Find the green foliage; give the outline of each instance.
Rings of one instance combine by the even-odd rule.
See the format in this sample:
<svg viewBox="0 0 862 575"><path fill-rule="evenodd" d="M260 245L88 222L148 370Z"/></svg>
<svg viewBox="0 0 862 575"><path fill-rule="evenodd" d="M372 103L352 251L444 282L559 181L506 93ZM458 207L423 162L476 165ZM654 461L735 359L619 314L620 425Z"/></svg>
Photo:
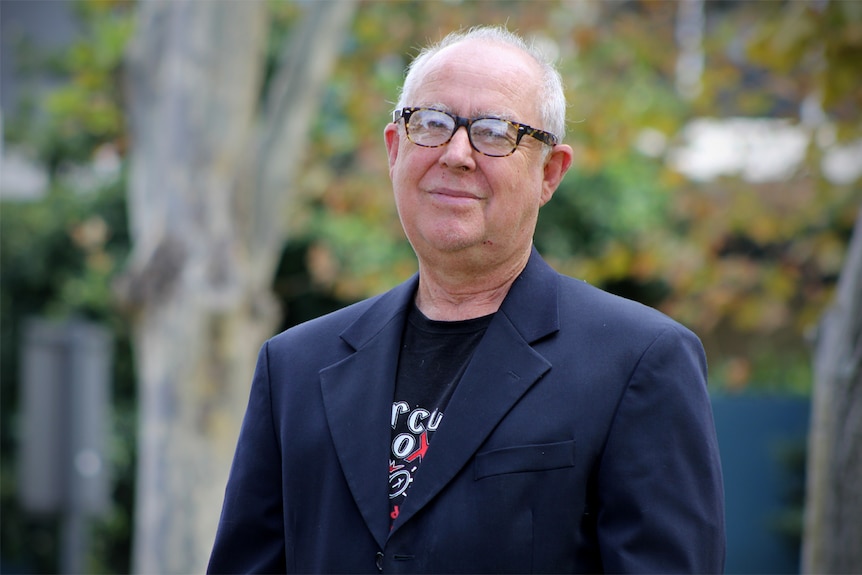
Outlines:
<svg viewBox="0 0 862 575"><path fill-rule="evenodd" d="M39 51L23 38L25 64L20 67L23 86L33 84L27 77L44 75L48 69L54 78L61 81L59 87L46 94L31 94L8 121L5 135L7 140L33 149L35 155L44 161L52 175L70 163L88 162L100 145L109 144L123 148L125 129L122 110L122 83L120 73L124 48L133 30L129 3L90 0L75 4L81 27L81 39L60 53Z"/></svg>
<svg viewBox="0 0 862 575"><path fill-rule="evenodd" d="M47 195L39 200L19 203L4 201L0 207L0 339L0 386L2 397L0 478L3 520L0 524L4 569L49 573L58 571L59 540L58 517L33 517L18 508L15 457L17 449L18 357L23 322L30 317L85 318L106 325L112 332L115 344L112 387L113 405L109 462L114 478L112 506L107 515L93 522L94 538L99 544L89 559L88 572L127 572L130 553L136 408L128 325L112 304L111 281L124 262L129 252L124 179L120 171L92 171L93 161L123 151L124 131L119 73L122 55L132 27L127 3L94 1L76 4L83 36L63 53L39 53L31 44L24 54L26 60L19 70L25 86L29 77L49 71L64 83L46 95L31 94L6 127L6 146L26 149L48 167L51 185Z"/></svg>
<svg viewBox="0 0 862 575"><path fill-rule="evenodd" d="M838 123L840 140L862 137L862 125L859 121L862 99L859 78L862 67L862 8L858 2L840 0L821 4L797 2L787 3L774 17L763 22L753 36L748 54L753 61L779 74L793 77L790 89L796 91L798 99L812 93L818 97L826 114Z"/></svg>
<svg viewBox="0 0 862 575"><path fill-rule="evenodd" d="M550 203L541 211L535 239L540 251L548 256L563 259L579 253L582 257L600 257L608 244L615 240L635 243L638 238L663 225L670 198L660 184L660 165L654 160L632 153L619 165L610 165L598 172L576 171L568 174Z"/></svg>
<svg viewBox="0 0 862 575"><path fill-rule="evenodd" d="M105 524L115 524L116 530L106 530L99 522L97 529L101 546L114 549L112 562L92 567L94 572L114 572L128 569L123 557L128 557L130 528L128 518L132 497L135 407L135 396L128 329L111 303L110 279L123 263L129 246L122 183L118 181L102 189L82 193L55 187L43 200L23 203L4 202L0 215L0 261L2 265L2 285L0 289L0 315L2 319L2 388L4 417L0 421L2 432L2 500L4 520L1 524L4 560L44 572L55 572L57 567L58 534L54 518L34 518L21 514L16 503L14 456L17 450L17 419L11 415L18 403L18 356L24 320L36 316L60 319L80 317L101 323L112 330L115 341L112 392L114 398L109 461L116 479L114 503ZM31 540L44 542L37 546L31 545ZM127 524L118 524L125 516Z"/></svg>

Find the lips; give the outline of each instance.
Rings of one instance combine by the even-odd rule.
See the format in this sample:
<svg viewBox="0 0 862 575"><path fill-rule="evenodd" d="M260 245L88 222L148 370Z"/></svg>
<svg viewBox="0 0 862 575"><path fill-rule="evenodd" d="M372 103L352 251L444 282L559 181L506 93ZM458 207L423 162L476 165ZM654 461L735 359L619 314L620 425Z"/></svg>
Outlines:
<svg viewBox="0 0 862 575"><path fill-rule="evenodd" d="M483 198L476 194L466 191L449 189L447 188L440 188L429 191L431 195L440 197L442 199L465 200L480 200Z"/></svg>

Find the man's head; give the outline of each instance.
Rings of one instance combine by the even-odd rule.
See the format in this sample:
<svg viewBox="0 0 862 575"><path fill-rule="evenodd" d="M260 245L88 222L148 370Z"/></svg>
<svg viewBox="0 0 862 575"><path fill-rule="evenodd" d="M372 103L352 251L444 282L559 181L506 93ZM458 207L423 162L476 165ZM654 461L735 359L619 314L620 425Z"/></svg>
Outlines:
<svg viewBox="0 0 862 575"><path fill-rule="evenodd" d="M424 68L431 59L442 50L449 46L470 40L484 40L501 44L506 44L518 49L532 57L541 69L540 108L544 129L556 135L561 143L565 137L566 119L566 100L562 80L559 73L554 66L538 48L528 43L520 36L502 27L477 27L467 31L450 33L439 42L425 47L409 65L396 108L398 110L410 105L415 93L417 83L424 73Z"/></svg>
<svg viewBox="0 0 862 575"><path fill-rule="evenodd" d="M451 35L433 47L423 50L409 69L395 119L384 131L397 207L404 229L422 265L479 274L524 264L529 253L539 208L550 199L572 161L571 147L559 143L565 123L565 104L559 74L517 36L499 28L479 28L463 34Z"/></svg>

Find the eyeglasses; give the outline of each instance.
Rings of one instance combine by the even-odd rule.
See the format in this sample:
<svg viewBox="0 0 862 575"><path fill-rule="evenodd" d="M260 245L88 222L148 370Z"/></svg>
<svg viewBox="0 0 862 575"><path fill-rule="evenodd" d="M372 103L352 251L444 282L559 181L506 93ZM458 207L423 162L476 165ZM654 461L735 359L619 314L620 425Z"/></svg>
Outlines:
<svg viewBox="0 0 862 575"><path fill-rule="evenodd" d="M484 117L469 119L431 108L407 107L394 112L393 122L397 123L399 119L403 118L408 139L415 144L424 147L438 147L447 144L462 125L466 128L469 140L473 149L487 156L496 157L510 156L516 149L524 135L528 135L552 147L558 143L558 138L553 134L519 123L492 117Z"/></svg>

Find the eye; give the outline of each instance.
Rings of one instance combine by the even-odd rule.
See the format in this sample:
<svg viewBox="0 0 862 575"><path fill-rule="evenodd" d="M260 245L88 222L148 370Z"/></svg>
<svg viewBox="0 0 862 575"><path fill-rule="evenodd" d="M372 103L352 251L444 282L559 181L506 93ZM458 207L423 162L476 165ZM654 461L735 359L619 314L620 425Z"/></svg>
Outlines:
<svg viewBox="0 0 862 575"><path fill-rule="evenodd" d="M423 126L428 129L436 130L437 129L445 129L449 127L449 123L442 121L438 118L430 118L424 122Z"/></svg>
<svg viewBox="0 0 862 575"><path fill-rule="evenodd" d="M421 111L414 114L410 123L419 129L431 132L451 132L453 125L453 120L448 116L440 112L432 111Z"/></svg>
<svg viewBox="0 0 862 575"><path fill-rule="evenodd" d="M509 144L514 143L517 135L517 129L511 124L503 120L495 119L482 119L473 123L471 132L474 138L489 142L493 142Z"/></svg>

